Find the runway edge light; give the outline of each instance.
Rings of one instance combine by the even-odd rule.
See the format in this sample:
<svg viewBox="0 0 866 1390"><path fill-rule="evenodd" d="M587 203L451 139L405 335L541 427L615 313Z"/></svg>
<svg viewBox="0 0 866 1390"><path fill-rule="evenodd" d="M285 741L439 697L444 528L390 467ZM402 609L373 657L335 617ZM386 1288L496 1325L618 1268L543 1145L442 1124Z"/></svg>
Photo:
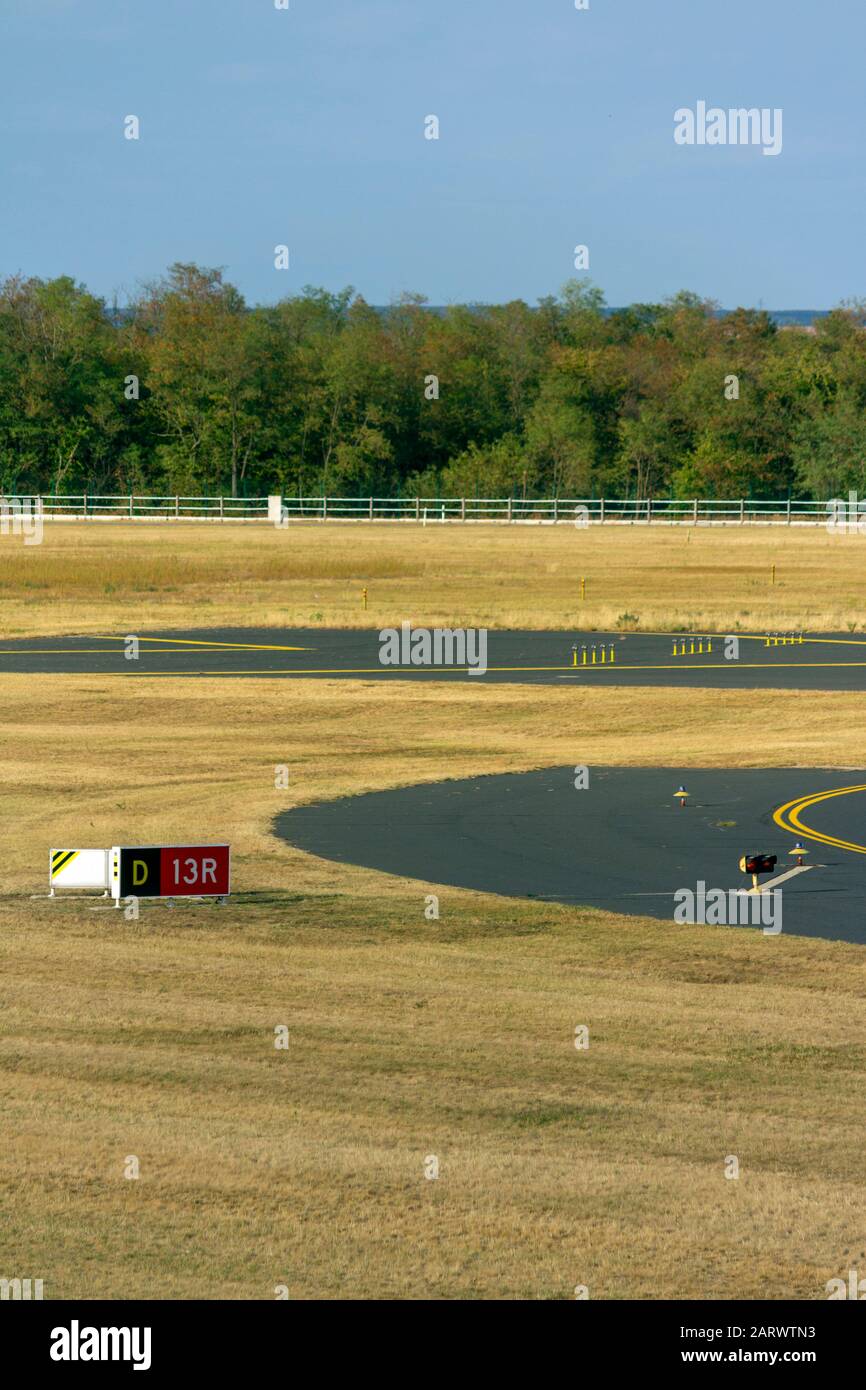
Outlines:
<svg viewBox="0 0 866 1390"><path fill-rule="evenodd" d="M679 803L681 807L685 806L687 798L689 794L683 785L681 785L674 794L675 798L679 798Z"/></svg>
<svg viewBox="0 0 866 1390"><path fill-rule="evenodd" d="M802 866L803 858L810 852L798 841L790 852L791 856L794 857L797 864Z"/></svg>

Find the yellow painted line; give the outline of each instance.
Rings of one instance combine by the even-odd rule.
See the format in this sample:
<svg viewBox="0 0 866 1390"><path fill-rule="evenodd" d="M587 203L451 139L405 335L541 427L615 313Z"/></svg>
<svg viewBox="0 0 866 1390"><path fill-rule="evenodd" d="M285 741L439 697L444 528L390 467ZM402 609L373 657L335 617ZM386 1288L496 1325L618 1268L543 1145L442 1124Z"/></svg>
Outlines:
<svg viewBox="0 0 866 1390"><path fill-rule="evenodd" d="M227 675L252 676L277 674L290 676L295 675L359 675L368 674L401 676L434 670L438 673L465 673L476 669L469 667L387 667L379 666L371 668L300 668L286 666L279 668L254 668L250 670L239 670L229 667L220 669L178 673L171 671L144 671L137 674L149 677L163 676L182 678L191 675L205 675L222 676ZM488 668L487 671L522 671L573 670L571 667ZM98 676L105 674L136 675L134 671L105 673L98 672L88 673Z"/></svg>
<svg viewBox="0 0 866 1390"><path fill-rule="evenodd" d="M214 650L225 648L244 650L304 651L314 649L299 646L235 643L221 642L215 639L206 640L158 638L141 636L136 639L141 642L155 642L159 641L174 645L203 648ZM94 635L94 640L125 642L126 637Z"/></svg>
<svg viewBox="0 0 866 1390"><path fill-rule="evenodd" d="M575 668L571 665L561 666L523 666L503 667L487 666L486 673L563 671L574 677L592 672L616 675L619 671L694 671L743 669L750 670L805 668L853 668L866 667L866 661L848 662L748 663L744 662L696 663L679 662L675 664L661 665L616 663ZM274 674L319 674L323 675L356 674L402 675L426 673L432 671L443 674L473 671L474 667L440 666L399 667L379 666L368 668L301 668L288 666L280 668L261 668L248 671L230 668L184 674L209 674L218 675L228 673L239 675ZM175 672L147 672L148 675L175 675Z"/></svg>
<svg viewBox="0 0 866 1390"><path fill-rule="evenodd" d="M866 846L856 844L813 830L801 821L800 814L811 806L836 797L858 793L866 792L866 785L858 785L802 796L792 800L777 809L774 813L773 820L784 830L795 831L812 840L862 854L866 854Z"/></svg>
<svg viewBox="0 0 866 1390"><path fill-rule="evenodd" d="M18 656L45 655L78 655L82 654L121 655L120 650L111 648L81 649L64 648L60 649L39 649L35 648L19 649L0 649L0 654ZM195 649L191 648L178 650L175 646L164 648L149 648L147 654L201 654L201 648ZM204 650L216 652L220 650L217 646ZM307 650L286 648L286 650ZM257 650L255 647L244 650Z"/></svg>
<svg viewBox="0 0 866 1390"><path fill-rule="evenodd" d="M487 666L487 673L527 673L564 672L573 680L590 673L609 675L614 678L621 672L643 672L660 671L700 673L711 670L729 670L859 669L866 666L866 661L787 662L680 662L664 664L619 662L575 667L570 664L562 666ZM425 666L385 667L380 665L369 668L327 667L301 668L288 665L284 667L240 670L230 667L209 671L144 671L138 673L153 676L285 674L290 675L356 675L369 674L399 676L422 674L435 670L439 675L475 671L474 667ZM24 656L43 655L117 654L104 649L0 649L0 655ZM85 674L97 676L116 674L112 672L86 671L82 672L49 672L40 674ZM150 654L190 654L171 649L150 649ZM117 674L137 674L134 668Z"/></svg>
<svg viewBox="0 0 866 1390"><path fill-rule="evenodd" d="M726 628L710 632L705 629L678 631L641 630L620 632L605 630L595 630L591 633L573 633L577 636L597 635L602 632L619 640L652 636L678 640L704 637L716 641L723 641L728 637L735 637L741 640L765 641L768 633L752 633L732 632ZM798 638L793 642L782 643L780 634L779 647L818 644L866 645L866 637L859 639L839 639L817 636L809 637L804 634L802 644Z"/></svg>
<svg viewBox="0 0 866 1390"><path fill-rule="evenodd" d="M833 667L852 668L866 666L866 661L801 661L745 662L737 660L719 662L696 662L680 661L663 665L638 663L634 665L620 662L582 666L576 669L581 672L592 670L614 672L621 669L632 670L690 670L699 671L713 669L759 669L824 668ZM563 668L552 667L550 668L497 668L501 669L567 669L574 672L574 667Z"/></svg>

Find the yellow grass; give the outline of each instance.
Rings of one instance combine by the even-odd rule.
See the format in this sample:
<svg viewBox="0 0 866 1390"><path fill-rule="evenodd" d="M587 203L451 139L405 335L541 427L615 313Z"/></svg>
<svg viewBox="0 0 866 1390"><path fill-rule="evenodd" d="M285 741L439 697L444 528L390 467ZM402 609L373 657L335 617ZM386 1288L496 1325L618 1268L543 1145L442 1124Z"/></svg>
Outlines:
<svg viewBox="0 0 866 1390"><path fill-rule="evenodd" d="M271 817L289 804L399 783L564 763L740 764L746 727L762 729L759 762L783 765L865 763L864 698L850 694L811 694L807 703L780 692L639 691L353 683L199 682L0 677L3 850L0 871L2 1194L1 1274L44 1278L48 1297L271 1298L280 1283L295 1297L569 1298L580 1283L596 1298L826 1298L825 1283L866 1258L863 1157L866 953L854 946L660 922L441 889L439 923L424 919L424 896L433 886L312 859L271 838ZM238 895L227 908L143 906L141 920L26 897L43 888L48 846L177 839L231 839ZM289 792L274 790L277 763L290 766ZM577 1024L590 1027L590 1050L574 1050ZM274 1050L274 1027L288 1026L289 1050ZM726 1156L738 1156L741 1178L725 1180ZM130 1155L141 1162L138 1181L122 1176ZM423 1176L428 1155L440 1160L438 1180ZM564 545L548 535L519 545Z"/></svg>
<svg viewBox="0 0 866 1390"><path fill-rule="evenodd" d="M771 528L676 529L536 527L376 524L294 525L283 531L268 526L46 524L42 545L25 546L20 537L0 536L0 629L4 635L129 631L193 625L386 626L407 618L421 624L613 629L620 625L656 629L763 631L768 628L825 631L864 628L862 585L864 550L861 536L828 535L823 529ZM580 578L587 578L586 601L580 599ZM360 601L363 587L369 591L367 612Z"/></svg>

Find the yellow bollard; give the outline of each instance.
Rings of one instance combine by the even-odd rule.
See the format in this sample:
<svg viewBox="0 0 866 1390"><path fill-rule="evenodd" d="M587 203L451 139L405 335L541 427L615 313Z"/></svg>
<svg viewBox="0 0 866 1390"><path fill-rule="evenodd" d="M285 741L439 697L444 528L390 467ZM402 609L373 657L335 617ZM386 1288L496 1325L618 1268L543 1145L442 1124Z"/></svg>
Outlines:
<svg viewBox="0 0 866 1390"><path fill-rule="evenodd" d="M707 652L708 654L712 653L712 639L708 637L707 640Z"/></svg>
<svg viewBox="0 0 866 1390"><path fill-rule="evenodd" d="M582 658L582 663L583 665L587 664L587 649L584 644L581 648Z"/></svg>
<svg viewBox="0 0 866 1390"><path fill-rule="evenodd" d="M615 660L615 647L612 642L610 645L610 653L609 660L612 665Z"/></svg>
<svg viewBox="0 0 866 1390"><path fill-rule="evenodd" d="M685 641L683 638L681 645L680 655L686 655L686 646Z"/></svg>
<svg viewBox="0 0 866 1390"><path fill-rule="evenodd" d="M699 638L698 649L698 654L703 654L703 638Z"/></svg>
<svg viewBox="0 0 866 1390"><path fill-rule="evenodd" d="M603 643L600 650L601 660L601 664L606 664L606 649Z"/></svg>
<svg viewBox="0 0 866 1390"><path fill-rule="evenodd" d="M591 648L591 664L596 664L597 660L596 653L596 647L594 643Z"/></svg>
<svg viewBox="0 0 866 1390"><path fill-rule="evenodd" d="M674 638L673 643L672 657L677 657L677 644Z"/></svg>
<svg viewBox="0 0 866 1390"><path fill-rule="evenodd" d="M576 667L578 663L577 660L577 647L575 644L572 648L573 660L573 667Z"/></svg>

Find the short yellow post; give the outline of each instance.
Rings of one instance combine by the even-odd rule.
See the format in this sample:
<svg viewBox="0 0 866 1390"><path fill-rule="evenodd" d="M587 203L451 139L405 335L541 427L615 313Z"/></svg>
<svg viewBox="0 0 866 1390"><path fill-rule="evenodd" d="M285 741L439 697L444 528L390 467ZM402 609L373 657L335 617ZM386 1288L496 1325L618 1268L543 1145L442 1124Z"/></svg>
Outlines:
<svg viewBox="0 0 866 1390"><path fill-rule="evenodd" d="M677 646L676 639L673 639L673 645L672 656L675 657L677 656Z"/></svg>
<svg viewBox="0 0 866 1390"><path fill-rule="evenodd" d="M583 665L587 664L587 649L584 644L581 648L582 658L582 663Z"/></svg>
<svg viewBox="0 0 866 1390"><path fill-rule="evenodd" d="M695 654L695 645L693 637L690 642L689 654Z"/></svg>
<svg viewBox="0 0 866 1390"><path fill-rule="evenodd" d="M606 647L602 643L600 650L601 664L606 664Z"/></svg>
<svg viewBox="0 0 866 1390"><path fill-rule="evenodd" d="M593 643L591 650L591 664L596 664L597 659L596 654L596 647Z"/></svg>
<svg viewBox="0 0 866 1390"><path fill-rule="evenodd" d="M576 644L572 646L573 662L573 666L576 667L578 663L577 658L577 648Z"/></svg>
<svg viewBox="0 0 866 1390"><path fill-rule="evenodd" d="M368 591L366 587L362 591L363 607L366 612L368 605Z"/></svg>
<svg viewBox="0 0 866 1390"><path fill-rule="evenodd" d="M707 652L708 654L712 653L712 640L709 636L707 639Z"/></svg>
<svg viewBox="0 0 866 1390"><path fill-rule="evenodd" d="M615 646L611 642L609 652L610 650L609 660L612 665L615 660Z"/></svg>
<svg viewBox="0 0 866 1390"><path fill-rule="evenodd" d="M583 577L581 577L581 601L585 601L586 593L586 579Z"/></svg>

